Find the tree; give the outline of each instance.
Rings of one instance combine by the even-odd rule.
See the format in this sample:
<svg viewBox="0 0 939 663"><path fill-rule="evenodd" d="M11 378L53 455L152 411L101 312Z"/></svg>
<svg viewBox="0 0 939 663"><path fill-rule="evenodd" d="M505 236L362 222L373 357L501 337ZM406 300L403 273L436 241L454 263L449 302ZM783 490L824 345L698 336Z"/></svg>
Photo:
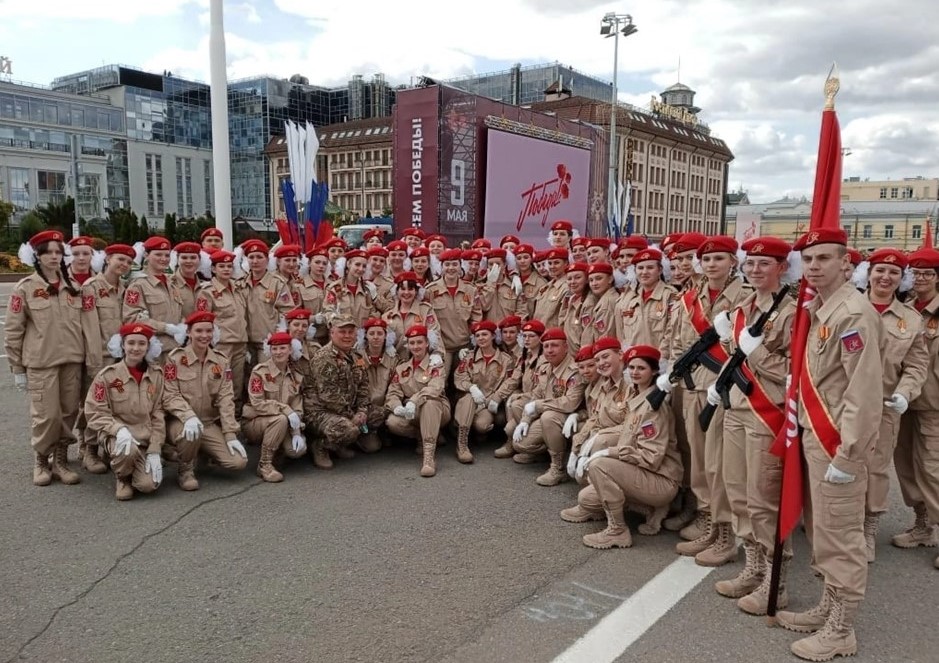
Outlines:
<svg viewBox="0 0 939 663"><path fill-rule="evenodd" d="M47 228L56 228L62 230L67 236L71 234L71 228L75 218L75 200L71 197L67 197L63 203L50 202L44 205L40 205L35 210L36 214L42 221Z"/></svg>
<svg viewBox="0 0 939 663"><path fill-rule="evenodd" d="M44 218L38 212L38 210L30 210L22 219L19 227L21 243L26 243L33 235L47 228Z"/></svg>
<svg viewBox="0 0 939 663"><path fill-rule="evenodd" d="M141 241L145 241L150 235L150 229L147 220L145 216L140 216L139 229L137 235L137 240Z"/></svg>
<svg viewBox="0 0 939 663"><path fill-rule="evenodd" d="M164 220L164 234L174 246L177 242L177 218L175 213L171 214L167 213Z"/></svg>

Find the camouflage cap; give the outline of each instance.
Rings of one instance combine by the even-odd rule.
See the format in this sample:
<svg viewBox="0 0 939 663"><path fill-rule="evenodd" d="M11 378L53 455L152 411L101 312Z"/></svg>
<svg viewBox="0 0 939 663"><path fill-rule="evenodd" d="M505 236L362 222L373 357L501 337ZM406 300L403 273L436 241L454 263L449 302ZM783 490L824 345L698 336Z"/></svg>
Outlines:
<svg viewBox="0 0 939 663"><path fill-rule="evenodd" d="M329 328L338 328L348 326L356 327L358 325L351 316L346 314L340 314L332 318L329 323Z"/></svg>

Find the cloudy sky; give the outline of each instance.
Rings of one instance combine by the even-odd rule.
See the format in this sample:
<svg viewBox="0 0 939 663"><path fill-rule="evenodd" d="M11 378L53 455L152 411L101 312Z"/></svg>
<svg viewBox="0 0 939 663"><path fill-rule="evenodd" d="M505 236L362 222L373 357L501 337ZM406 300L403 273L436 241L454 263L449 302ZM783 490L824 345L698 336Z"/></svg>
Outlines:
<svg viewBox="0 0 939 663"><path fill-rule="evenodd" d="M471 0L458 4L436 0L230 0L225 2L229 79L265 73L286 77L299 72L318 85L343 85L352 73L383 73L395 85L422 74L443 78L507 68L516 62L531 64L558 61L607 80L612 80L613 44L599 36L600 18L608 11L632 14L640 32L620 42L619 83L620 99L647 108L651 96L677 80L680 57L682 82L698 90L696 101L714 134L726 140L737 157L731 166L730 187L748 189L752 201L811 194L824 78L834 60L839 64L842 83L837 101L844 145L852 150L845 160L844 175L876 179L939 175L939 30L933 0L886 3L863 0L841 3L808 0L636 0L614 3L597 0ZM55 76L114 62L208 81L208 0L83 0L0 0L0 53L13 59L13 79L48 84Z"/></svg>

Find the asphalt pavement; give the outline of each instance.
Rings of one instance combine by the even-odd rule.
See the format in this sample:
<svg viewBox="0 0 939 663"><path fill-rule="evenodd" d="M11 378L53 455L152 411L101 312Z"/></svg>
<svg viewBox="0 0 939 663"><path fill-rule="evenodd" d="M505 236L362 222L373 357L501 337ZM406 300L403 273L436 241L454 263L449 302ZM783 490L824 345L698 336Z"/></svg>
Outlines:
<svg viewBox="0 0 939 663"><path fill-rule="evenodd" d="M675 559L676 535L638 536L629 550L597 551L582 546L580 536L600 528L600 523L568 524L558 519L558 510L572 503L577 489L571 484L542 489L533 480L544 468L493 459L494 441L476 446L477 462L469 467L457 463L452 444L440 449L437 477L419 478L419 459L409 446L339 463L332 472L314 470L307 460L287 465L284 484L264 484L250 471L235 476L203 469L198 493L178 490L170 467L158 493L118 504L111 477L83 474L80 486L32 487L27 397L14 389L0 358L0 661L91 663L368 661L373 662L537 662L554 660L611 614L626 629L654 610L643 589L655 577L667 577ZM872 566L869 590L858 619L859 662L933 662L939 660L939 572L931 566L938 549L905 551L890 547L889 536L907 526L909 518L894 489L892 510L882 521L877 560ZM796 636L743 613L713 590L713 581L734 575L743 561L711 572L614 660L626 662L793 661L787 647ZM808 569L804 537L798 534L791 590L794 608L813 606L821 588ZM259 452L250 448L251 468Z"/></svg>

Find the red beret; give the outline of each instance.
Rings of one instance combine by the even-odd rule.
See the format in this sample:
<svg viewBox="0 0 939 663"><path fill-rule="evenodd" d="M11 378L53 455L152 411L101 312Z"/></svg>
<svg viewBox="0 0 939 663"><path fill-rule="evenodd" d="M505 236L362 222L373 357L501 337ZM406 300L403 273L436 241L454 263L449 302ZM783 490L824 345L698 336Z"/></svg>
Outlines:
<svg viewBox="0 0 939 663"><path fill-rule="evenodd" d="M394 281L397 285L403 282L410 282L417 283L419 279L414 271L403 271L398 274L394 277Z"/></svg>
<svg viewBox="0 0 939 663"><path fill-rule="evenodd" d="M579 349L575 355L574 360L576 362L582 362L586 361L593 360L594 356L594 345L584 345Z"/></svg>
<svg viewBox="0 0 939 663"><path fill-rule="evenodd" d="M383 329L387 329L387 322L381 318L376 317L372 317L365 320L362 326L363 330L367 330L374 327L379 327Z"/></svg>
<svg viewBox="0 0 939 663"><path fill-rule="evenodd" d="M379 229L373 229L366 231L363 235L363 241L367 242L370 239L374 238L383 239L384 237L384 232Z"/></svg>
<svg viewBox="0 0 939 663"><path fill-rule="evenodd" d="M368 258L375 257L380 257L387 258L389 254L388 250L384 247L375 246L370 248L366 251L366 255Z"/></svg>
<svg viewBox="0 0 939 663"><path fill-rule="evenodd" d="M530 320L523 325L520 332L532 332L536 334L541 335L545 332L545 327L543 323L539 320Z"/></svg>
<svg viewBox="0 0 939 663"><path fill-rule="evenodd" d="M851 264L856 267L864 260L863 255L857 250L852 248L848 248L847 250Z"/></svg>
<svg viewBox="0 0 939 663"><path fill-rule="evenodd" d="M587 244L588 248L593 248L597 247L609 251L611 247L610 246L611 243L609 239L605 238L593 238L588 240Z"/></svg>
<svg viewBox="0 0 939 663"><path fill-rule="evenodd" d="M327 249L336 248L340 248L344 251L348 249L348 246L344 240L337 237L330 240L323 245Z"/></svg>
<svg viewBox="0 0 939 663"><path fill-rule="evenodd" d="M581 262L577 262L571 264L566 267L565 271L566 273L579 272L587 273L590 267L587 263Z"/></svg>
<svg viewBox="0 0 939 663"><path fill-rule="evenodd" d="M624 363L627 363L636 358L641 358L653 362L659 362L661 358L661 354L657 347L647 345L634 345L627 349L623 356Z"/></svg>
<svg viewBox="0 0 939 663"><path fill-rule="evenodd" d="M634 265L644 261L653 261L660 262L663 256L661 251L651 248L647 248L640 251L634 255L630 263Z"/></svg>
<svg viewBox="0 0 939 663"><path fill-rule="evenodd" d="M64 237L63 233L57 230L47 230L34 234L29 241L30 245L34 248L45 242L54 241L64 243Z"/></svg>
<svg viewBox="0 0 939 663"><path fill-rule="evenodd" d="M583 246L584 247L588 246L590 239L587 237L577 237L572 240L570 244L571 248Z"/></svg>
<svg viewBox="0 0 939 663"><path fill-rule="evenodd" d="M615 338L607 336L603 336L596 341L593 345L593 355L595 356L601 352L607 350L615 350L618 355L621 349L621 344L619 340Z"/></svg>
<svg viewBox="0 0 939 663"><path fill-rule="evenodd" d="M429 258L430 254L429 249L425 246L421 246L414 248L410 255L411 259L418 257L424 257Z"/></svg>
<svg viewBox="0 0 939 663"><path fill-rule="evenodd" d="M301 251L301 246L294 244L284 244L274 250L274 257L277 258L294 257L299 258Z"/></svg>
<svg viewBox="0 0 939 663"><path fill-rule="evenodd" d="M869 255L868 261L871 266L878 264L885 264L897 266L902 270L908 266L909 262L908 258L899 250L891 248L880 248Z"/></svg>
<svg viewBox="0 0 939 663"><path fill-rule="evenodd" d="M170 242L167 238L160 236L151 236L143 244L145 251L162 250L170 250L171 246Z"/></svg>
<svg viewBox="0 0 939 663"><path fill-rule="evenodd" d="M220 229L215 227L211 227L203 231L200 237L203 241L207 237L215 237L223 239L223 234Z"/></svg>
<svg viewBox="0 0 939 663"><path fill-rule="evenodd" d="M132 246L124 244L110 244L105 249L105 255L113 255L117 254L126 256L132 259L136 259L136 254Z"/></svg>
<svg viewBox="0 0 939 663"><path fill-rule="evenodd" d="M233 263L235 257L234 253L224 250L218 250L211 255L211 260L212 264L227 263Z"/></svg>
<svg viewBox="0 0 939 663"><path fill-rule="evenodd" d="M210 323L214 323L216 316L214 313L207 311L195 311L188 316L185 320L185 324L190 327L195 324L205 322Z"/></svg>
<svg viewBox="0 0 939 663"><path fill-rule="evenodd" d="M516 315L510 315L503 318L498 324L499 329L504 329L508 327L520 327L522 323L521 317Z"/></svg>
<svg viewBox="0 0 939 663"><path fill-rule="evenodd" d="M307 258L312 258L317 256L326 257L328 258L328 251L325 246L319 246L315 247L306 253Z"/></svg>
<svg viewBox="0 0 939 663"><path fill-rule="evenodd" d="M488 331L494 334L496 330L496 325L493 321L489 320L483 320L473 324L472 329L472 333L476 334L475 333L479 331Z"/></svg>
<svg viewBox="0 0 939 663"><path fill-rule="evenodd" d="M562 328L558 327L548 328L542 335L541 338L542 343L552 340L559 340L566 341L567 339L566 334Z"/></svg>
<svg viewBox="0 0 939 663"><path fill-rule="evenodd" d="M189 242L188 241L179 243L174 247L174 251L178 254L194 254L198 255L202 250L201 245L195 242Z"/></svg>
<svg viewBox="0 0 939 663"><path fill-rule="evenodd" d="M249 239L241 244L243 251L246 256L254 252L259 252L267 254L269 250L269 248L265 242L259 239Z"/></svg>
<svg viewBox="0 0 939 663"><path fill-rule="evenodd" d="M603 262L590 265L587 271L588 275L595 274L602 274L613 275L613 268L610 264Z"/></svg>
<svg viewBox="0 0 939 663"><path fill-rule="evenodd" d="M358 258L366 259L366 255L364 251L357 249L349 250L344 253L347 263L353 259Z"/></svg>
<svg viewBox="0 0 939 663"><path fill-rule="evenodd" d="M285 313L285 320L288 321L300 319L301 320L308 320L312 317L313 313L309 310L302 308L296 308Z"/></svg>
<svg viewBox="0 0 939 663"><path fill-rule="evenodd" d="M489 249L492 247L490 239L484 238L478 238L472 242L471 247L473 249Z"/></svg>
<svg viewBox="0 0 939 663"><path fill-rule="evenodd" d="M811 230L800 237L796 242L793 248L797 251L801 251L812 246L823 244L839 244L843 246L847 246L847 233L840 227L838 228L823 228Z"/></svg>
<svg viewBox="0 0 939 663"><path fill-rule="evenodd" d="M445 248L449 245L446 239L443 235L438 234L434 234L429 236L424 240L425 246L429 246L431 242L440 242Z"/></svg>
<svg viewBox="0 0 939 663"><path fill-rule="evenodd" d="M690 251L696 251L704 243L707 238L704 234L697 232L687 232L680 235L677 239L673 241L671 248L675 254Z"/></svg>
<svg viewBox="0 0 939 663"><path fill-rule="evenodd" d="M269 337L268 342L268 346L283 345L287 345L291 344L292 338L290 334L286 332L275 332Z"/></svg>
<svg viewBox="0 0 939 663"><path fill-rule="evenodd" d="M782 260L787 258L791 250L791 246L783 240L772 236L753 238L744 242L741 248L750 256L761 256L778 258Z"/></svg>
<svg viewBox="0 0 939 663"><path fill-rule="evenodd" d="M459 261L462 257L462 253L460 249L454 249L448 249L444 251L440 254L439 258L441 262L452 261Z"/></svg>
<svg viewBox="0 0 939 663"><path fill-rule="evenodd" d="M619 247L622 249L630 249L643 250L649 246L647 239L645 237L638 235L632 235L619 241Z"/></svg>
<svg viewBox="0 0 939 663"><path fill-rule="evenodd" d="M533 256L535 252L533 246L529 244L518 244L515 248L513 252L516 256L522 254L527 254Z"/></svg>
<svg viewBox="0 0 939 663"><path fill-rule="evenodd" d="M505 260L507 256L506 250L501 248L491 248L487 253L487 258L496 258L500 259Z"/></svg>
<svg viewBox="0 0 939 663"><path fill-rule="evenodd" d="M532 257L533 262L537 263L544 262L547 258L548 251L535 251Z"/></svg>
<svg viewBox="0 0 939 663"><path fill-rule="evenodd" d="M918 269L935 269L939 268L939 250L932 248L920 248L909 255L909 263L910 267Z"/></svg>
<svg viewBox="0 0 939 663"><path fill-rule="evenodd" d="M663 252L667 252L669 248L673 246L681 237L682 233L677 232L666 235L662 240L660 244L661 248Z"/></svg>
<svg viewBox="0 0 939 663"><path fill-rule="evenodd" d="M416 324L411 326L406 330L405 335L406 338L418 337L419 336L428 337L428 331L426 326Z"/></svg>
<svg viewBox="0 0 939 663"><path fill-rule="evenodd" d="M386 248L390 252L395 251L399 251L406 252L408 248L407 244L400 240L394 240L388 244Z"/></svg>
<svg viewBox="0 0 939 663"><path fill-rule="evenodd" d="M414 236L420 238L421 240L425 239L426 235L424 231L417 227L409 227L402 232L402 236Z"/></svg>
<svg viewBox="0 0 939 663"><path fill-rule="evenodd" d="M461 252L461 259L471 261L482 261L482 253L477 249L469 249Z"/></svg>
<svg viewBox="0 0 939 663"><path fill-rule="evenodd" d="M561 260L567 262L569 259L569 254L567 249L563 248L553 248L545 251L545 260Z"/></svg>
<svg viewBox="0 0 939 663"><path fill-rule="evenodd" d="M718 235L709 237L697 250L697 255L699 258L706 254L715 253L727 253L735 255L739 245L735 239L727 236Z"/></svg>
<svg viewBox="0 0 939 663"><path fill-rule="evenodd" d="M569 233L573 233L573 225L570 221L564 220L558 220L553 223L550 228L551 231L559 231L557 230L565 231Z"/></svg>
<svg viewBox="0 0 939 663"><path fill-rule="evenodd" d="M124 324L119 328L119 333L122 338L135 334L139 334L145 336L148 340L152 338L154 334L153 328L148 325L137 322Z"/></svg>
<svg viewBox="0 0 939 663"><path fill-rule="evenodd" d="M501 238L500 243L499 242L500 247L509 242L519 245L521 240L516 236L512 235L506 235Z"/></svg>
<svg viewBox="0 0 939 663"><path fill-rule="evenodd" d="M93 238L86 236L78 236L71 239L67 244L72 247L80 246L84 246L93 247Z"/></svg>

